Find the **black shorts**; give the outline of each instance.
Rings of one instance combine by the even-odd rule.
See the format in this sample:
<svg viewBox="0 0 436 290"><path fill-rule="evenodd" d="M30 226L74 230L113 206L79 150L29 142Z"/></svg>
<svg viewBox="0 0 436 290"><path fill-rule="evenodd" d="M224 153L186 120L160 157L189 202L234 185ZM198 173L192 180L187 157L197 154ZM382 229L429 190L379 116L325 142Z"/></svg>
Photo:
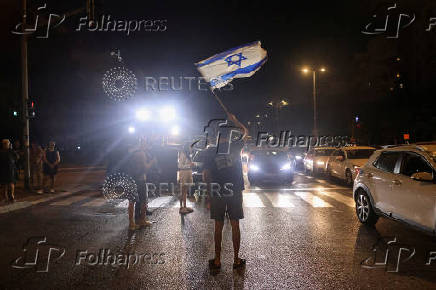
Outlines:
<svg viewBox="0 0 436 290"><path fill-rule="evenodd" d="M230 219L231 220L238 220L244 218L243 209L242 202L243 204L242 192L234 192L233 196L219 196L215 195L210 198L210 215L212 219L219 221L223 221L226 211Z"/></svg>
<svg viewBox="0 0 436 290"><path fill-rule="evenodd" d="M138 195L136 196L134 201L139 203L141 204L146 203L147 205L148 201L148 195L145 180L141 179L135 179L135 182L137 186L137 191Z"/></svg>

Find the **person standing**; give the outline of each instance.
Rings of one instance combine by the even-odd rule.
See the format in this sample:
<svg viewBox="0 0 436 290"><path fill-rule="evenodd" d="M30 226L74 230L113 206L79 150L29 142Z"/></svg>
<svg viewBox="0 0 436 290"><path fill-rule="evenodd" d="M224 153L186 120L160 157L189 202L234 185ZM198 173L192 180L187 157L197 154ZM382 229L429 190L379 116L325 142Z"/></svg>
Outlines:
<svg viewBox="0 0 436 290"><path fill-rule="evenodd" d="M142 226L150 226L152 223L146 219L146 214L148 202L148 191L146 181L146 173L148 169L152 166L152 161L147 155L147 145L145 139L141 139L139 148L133 152L131 154L128 170L129 174L134 180L137 186L138 194L138 199L134 201L135 200L129 200L128 210L129 222L129 229L133 230L137 229ZM139 215L139 221L140 222L136 223L135 218L135 208Z"/></svg>
<svg viewBox="0 0 436 290"><path fill-rule="evenodd" d="M215 244L215 257L209 261L209 267L214 270L221 269L221 254L222 232L224 224L224 218L227 213L232 229L232 238L234 254L234 261L233 268L236 269L242 267L246 264L246 260L239 257L240 241L240 233L239 220L244 218L242 202L243 202L242 193L244 186L241 157L241 151L247 137L248 129L240 122L236 118L233 114L228 113L228 120L232 122L244 132L239 141L230 140L231 136L220 136L218 146L230 146L228 152L219 154L216 147L210 147L207 149L206 158L203 170L203 180L209 184L208 188L210 200L210 217L215 220L214 242Z"/></svg>
<svg viewBox="0 0 436 290"><path fill-rule="evenodd" d="M189 144L184 144L183 149L179 151L178 162L178 174L181 193L180 200L180 207L179 214L185 214L193 212L192 208L186 206L186 202L187 196L190 186L193 182L192 173L192 169L193 163L190 156L190 148Z"/></svg>
<svg viewBox="0 0 436 290"><path fill-rule="evenodd" d="M0 151L0 185L4 194L6 202L10 201L11 202L15 202L15 198L14 194L16 178L16 163L17 159L16 155L12 150L10 141L7 139L2 139L2 145Z"/></svg>
<svg viewBox="0 0 436 290"><path fill-rule="evenodd" d="M57 173L58 169L58 166L60 162L60 155L58 150L56 150L54 141L50 141L48 147L45 151L43 155L43 174L44 174L42 186L44 190L48 177L50 180L50 193L55 193L55 188L54 190L55 182L55 177Z"/></svg>
<svg viewBox="0 0 436 290"><path fill-rule="evenodd" d="M33 189L34 185L34 184L36 180L36 186L38 195L43 193L42 188L42 176L43 158L44 152L42 148L36 142L32 142L30 150L30 169L31 173L30 178L30 183Z"/></svg>

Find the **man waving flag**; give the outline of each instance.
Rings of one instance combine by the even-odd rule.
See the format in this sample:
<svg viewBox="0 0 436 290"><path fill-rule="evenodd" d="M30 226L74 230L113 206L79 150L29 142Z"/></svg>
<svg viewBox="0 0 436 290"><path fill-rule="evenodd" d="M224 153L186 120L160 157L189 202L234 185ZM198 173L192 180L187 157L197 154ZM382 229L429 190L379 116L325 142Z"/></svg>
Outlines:
<svg viewBox="0 0 436 290"><path fill-rule="evenodd" d="M233 80L233 78L251 77L256 71L260 69L267 59L267 52L261 46L261 41L256 41L251 43L234 48L210 57L195 64L201 74L211 86L212 90L216 88L221 88Z"/></svg>

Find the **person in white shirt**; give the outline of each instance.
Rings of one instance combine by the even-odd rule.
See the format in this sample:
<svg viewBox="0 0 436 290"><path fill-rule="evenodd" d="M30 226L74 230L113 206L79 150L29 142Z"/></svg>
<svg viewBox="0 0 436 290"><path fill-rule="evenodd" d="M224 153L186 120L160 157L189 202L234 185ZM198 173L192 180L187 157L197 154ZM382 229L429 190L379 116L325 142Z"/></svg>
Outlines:
<svg viewBox="0 0 436 290"><path fill-rule="evenodd" d="M185 214L193 212L192 208L186 206L186 202L187 196L190 186L193 182L192 173L192 169L193 163L190 156L191 149L188 143L183 148L183 149L179 151L178 158L178 177L181 191L180 200L180 207L179 214Z"/></svg>

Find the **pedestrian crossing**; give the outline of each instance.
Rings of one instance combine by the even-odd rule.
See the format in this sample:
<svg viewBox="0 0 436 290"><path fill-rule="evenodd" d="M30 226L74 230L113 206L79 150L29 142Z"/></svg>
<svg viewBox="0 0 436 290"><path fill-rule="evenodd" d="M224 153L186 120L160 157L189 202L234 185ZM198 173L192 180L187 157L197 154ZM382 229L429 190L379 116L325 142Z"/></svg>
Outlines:
<svg viewBox="0 0 436 290"><path fill-rule="evenodd" d="M311 188L301 189L294 188L289 190L283 189L279 189L269 192L263 192L259 190L252 189L246 190L243 194L243 208L292 208L299 207L322 208L332 208L341 207L354 208L355 204L353 199L350 195L330 189ZM109 201L103 197L99 191L87 191L77 193L65 192L47 196L43 196L39 199L31 201L24 201L16 203L13 207L13 211L33 205L42 204L55 207L66 207L71 206L87 208L97 208L108 205L113 205L118 208L126 208L128 205L128 201ZM148 206L152 209L161 208L180 208L179 200L174 196L161 196L154 198L150 198ZM187 206L194 208L202 205L199 203L193 202L188 199ZM12 211L11 209L6 209L0 206L0 214Z"/></svg>

